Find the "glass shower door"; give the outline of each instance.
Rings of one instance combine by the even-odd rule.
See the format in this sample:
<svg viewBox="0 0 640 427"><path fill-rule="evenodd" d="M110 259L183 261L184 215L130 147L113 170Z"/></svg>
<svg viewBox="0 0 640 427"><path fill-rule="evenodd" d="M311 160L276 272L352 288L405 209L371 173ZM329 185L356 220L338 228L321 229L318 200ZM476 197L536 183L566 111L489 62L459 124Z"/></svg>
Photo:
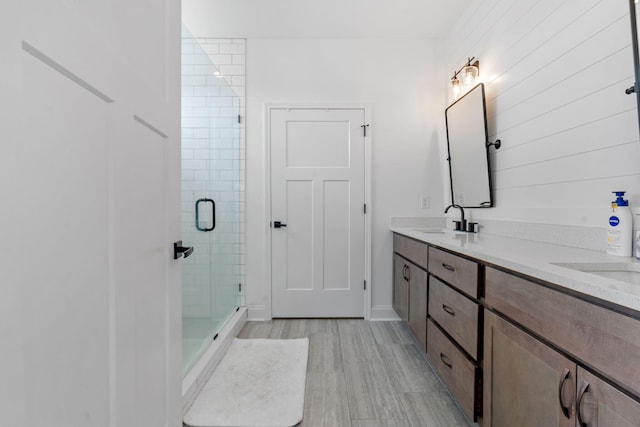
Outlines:
<svg viewBox="0 0 640 427"><path fill-rule="evenodd" d="M238 120L240 103L227 81L221 76L198 40L183 33L182 112L182 234L185 245L194 246L194 253L183 262L183 373L187 373L214 339L239 306L240 261L240 131Z"/></svg>

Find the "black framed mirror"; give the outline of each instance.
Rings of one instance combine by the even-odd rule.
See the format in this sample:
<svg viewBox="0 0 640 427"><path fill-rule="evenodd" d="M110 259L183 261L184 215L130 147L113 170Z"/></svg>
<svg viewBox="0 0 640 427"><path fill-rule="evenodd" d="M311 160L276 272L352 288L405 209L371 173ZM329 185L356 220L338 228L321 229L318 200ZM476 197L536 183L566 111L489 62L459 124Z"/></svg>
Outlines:
<svg viewBox="0 0 640 427"><path fill-rule="evenodd" d="M634 0L629 0L631 30L635 78L634 86L629 87L626 91L627 94L631 94L635 93L637 104L639 131L640 133L640 55L638 45L638 23L637 19L638 15L638 3Z"/></svg>
<svg viewBox="0 0 640 427"><path fill-rule="evenodd" d="M493 206L492 190L489 157L487 145L488 139L485 97L484 84L480 83L463 96L448 107L445 111L449 167L450 175L451 203L467 208L485 208Z"/></svg>

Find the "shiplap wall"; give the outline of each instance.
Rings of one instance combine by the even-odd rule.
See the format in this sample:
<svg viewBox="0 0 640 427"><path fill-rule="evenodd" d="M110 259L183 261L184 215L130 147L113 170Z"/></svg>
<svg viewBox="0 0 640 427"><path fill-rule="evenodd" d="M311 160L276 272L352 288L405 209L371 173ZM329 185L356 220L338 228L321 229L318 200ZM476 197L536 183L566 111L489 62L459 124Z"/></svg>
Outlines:
<svg viewBox="0 0 640 427"><path fill-rule="evenodd" d="M640 147L635 98L623 92L634 82L628 2L624 0L544 0L538 1L476 0L453 28L446 42L445 62L451 75L471 56L480 58L480 76L486 87L489 138L502 140L502 148L491 155L495 205L493 209L473 209L472 216L477 218L604 227L612 190L626 190L632 205L640 207Z"/></svg>

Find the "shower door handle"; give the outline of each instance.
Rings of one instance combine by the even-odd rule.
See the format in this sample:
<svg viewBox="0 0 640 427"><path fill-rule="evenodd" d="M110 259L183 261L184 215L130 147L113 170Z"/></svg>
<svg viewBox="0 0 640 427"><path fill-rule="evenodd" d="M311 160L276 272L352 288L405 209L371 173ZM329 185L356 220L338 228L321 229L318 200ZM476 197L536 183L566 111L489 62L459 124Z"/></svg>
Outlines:
<svg viewBox="0 0 640 427"><path fill-rule="evenodd" d="M194 247L189 247L183 246L183 242L180 240L181 241L174 242L173 246L174 248L174 259L178 259L182 257L186 258L192 254L194 250Z"/></svg>
<svg viewBox="0 0 640 427"><path fill-rule="evenodd" d="M201 198L196 201L195 206L195 225L196 229L200 231L207 232L214 230L216 225L215 203L214 200L206 198ZM201 227L199 221L199 208L201 203L211 203L212 207L211 206L212 218L212 226L209 228L205 227Z"/></svg>

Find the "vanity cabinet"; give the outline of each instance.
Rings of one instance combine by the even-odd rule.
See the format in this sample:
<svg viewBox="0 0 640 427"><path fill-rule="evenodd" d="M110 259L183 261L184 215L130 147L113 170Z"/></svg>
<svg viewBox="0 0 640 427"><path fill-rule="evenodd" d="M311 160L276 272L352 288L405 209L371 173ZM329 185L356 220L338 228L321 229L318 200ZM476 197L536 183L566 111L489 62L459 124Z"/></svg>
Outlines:
<svg viewBox="0 0 640 427"><path fill-rule="evenodd" d="M410 302L409 300L409 314L408 323L410 329L423 351L426 351L427 337L427 304L428 282L427 272L409 262L407 270L408 276Z"/></svg>
<svg viewBox="0 0 640 427"><path fill-rule="evenodd" d="M403 321L407 323L410 330L423 350L426 351L427 333L427 310L428 276L426 271L428 252L426 244L394 234L394 269L393 292L393 307Z"/></svg>
<svg viewBox="0 0 640 427"><path fill-rule="evenodd" d="M468 359L431 319L429 319L427 334L429 338L427 344L427 355L431 364L439 376L453 394L463 410L470 419L474 419L477 414L477 400L479 369L477 365Z"/></svg>
<svg viewBox="0 0 640 427"><path fill-rule="evenodd" d="M428 330L427 356L434 368L456 398L469 418L476 421L480 413L481 373L479 361L478 341L481 308L478 302L479 290L478 280L479 264L473 261L434 247L429 247L428 267L430 275L429 279Z"/></svg>
<svg viewBox="0 0 640 427"><path fill-rule="evenodd" d="M478 276L479 266L477 262L461 257L457 255L434 247L429 247L428 270L431 274L436 276L457 289L473 298L478 298Z"/></svg>
<svg viewBox="0 0 640 427"><path fill-rule="evenodd" d="M414 240L398 234L394 234L394 252L400 255L406 259L412 262L416 265L427 270L428 262L428 247L425 243Z"/></svg>
<svg viewBox="0 0 640 427"><path fill-rule="evenodd" d="M425 338L427 355L431 365L455 397L466 415L484 427L640 427L640 314L564 288L496 265L489 265L427 243L394 234L394 275L393 306L422 345Z"/></svg>
<svg viewBox="0 0 640 427"><path fill-rule="evenodd" d="M479 336L481 309L477 299L480 295L479 284L479 264L473 261L398 234L394 234L393 308L407 325L419 344L426 352L431 364L457 400L469 418L477 421L481 407L481 374L479 358Z"/></svg>
<svg viewBox="0 0 640 427"><path fill-rule="evenodd" d="M575 395L576 365L561 354L492 313L486 313L484 338L486 350L484 356L484 403L483 420L485 426L502 427L566 427L575 426Z"/></svg>
<svg viewBox="0 0 640 427"><path fill-rule="evenodd" d="M486 268L484 352L484 426L506 426L510 425L533 426L640 426L640 321L610 309L565 293L548 286L493 268Z"/></svg>
<svg viewBox="0 0 640 427"><path fill-rule="evenodd" d="M640 423L640 402L632 399L593 374L578 366L577 384L579 392L577 400L577 415L580 427L637 427Z"/></svg>
<svg viewBox="0 0 640 427"><path fill-rule="evenodd" d="M431 318L440 325L463 350L470 355L472 359L478 361L478 324L479 320L480 306L476 303L435 277L431 275L429 284L430 292L428 311Z"/></svg>
<svg viewBox="0 0 640 427"><path fill-rule="evenodd" d="M406 278L407 261L395 253L393 257L394 263L393 272L393 297L392 304L394 309L403 322L408 322L409 308L409 284Z"/></svg>

